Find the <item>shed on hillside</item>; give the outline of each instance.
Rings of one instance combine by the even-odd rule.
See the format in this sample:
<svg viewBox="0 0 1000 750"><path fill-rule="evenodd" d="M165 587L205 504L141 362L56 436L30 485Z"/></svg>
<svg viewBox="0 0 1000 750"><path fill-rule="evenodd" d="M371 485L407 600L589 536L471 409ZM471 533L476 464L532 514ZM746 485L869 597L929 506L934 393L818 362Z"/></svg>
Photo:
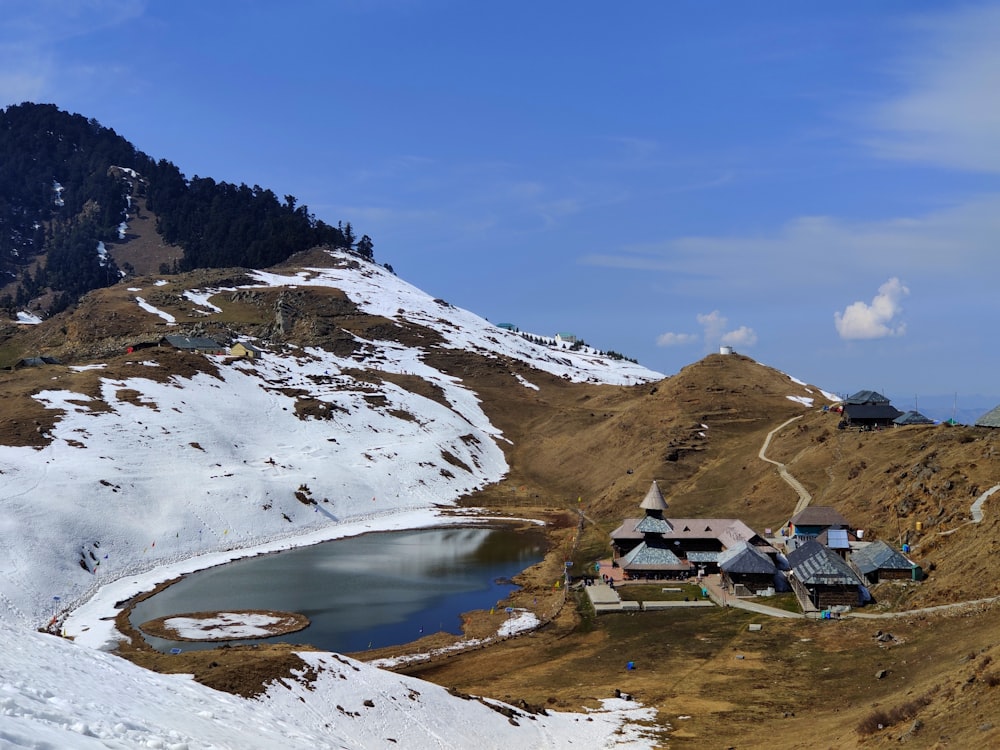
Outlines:
<svg viewBox="0 0 1000 750"><path fill-rule="evenodd" d="M230 356L237 357L253 360L260 358L264 354L262 350L247 342L238 342L230 348Z"/></svg>
<svg viewBox="0 0 1000 750"><path fill-rule="evenodd" d="M809 540L789 554L787 558L790 569L788 580L802 603L808 602L818 609L825 609L835 606L858 606L864 603L866 594L862 580L847 563L835 553L814 540Z"/></svg>
<svg viewBox="0 0 1000 750"><path fill-rule="evenodd" d="M851 567L861 575L868 583L873 584L886 580L918 580L920 567L900 552L883 540L877 540L851 554L850 561Z"/></svg>
<svg viewBox="0 0 1000 750"><path fill-rule="evenodd" d="M894 425L898 426L921 425L935 424L933 420L914 410L910 410L893 420Z"/></svg>
<svg viewBox="0 0 1000 750"><path fill-rule="evenodd" d="M779 588L776 581L777 568L773 559L748 542L744 541L718 554L717 558L723 585L732 593L738 594L745 590L748 595L770 588Z"/></svg>
<svg viewBox="0 0 1000 750"><path fill-rule="evenodd" d="M19 359L14 365L12 369L18 369L26 367L36 367L48 365L58 365L63 363L60 360L54 357L46 356L38 356Z"/></svg>
<svg viewBox="0 0 1000 750"><path fill-rule="evenodd" d="M889 399L876 391L868 390L862 390L846 398L841 404L840 409L843 416L842 427L850 426L865 429L870 429L891 426L896 418L902 415L901 411L892 406Z"/></svg>

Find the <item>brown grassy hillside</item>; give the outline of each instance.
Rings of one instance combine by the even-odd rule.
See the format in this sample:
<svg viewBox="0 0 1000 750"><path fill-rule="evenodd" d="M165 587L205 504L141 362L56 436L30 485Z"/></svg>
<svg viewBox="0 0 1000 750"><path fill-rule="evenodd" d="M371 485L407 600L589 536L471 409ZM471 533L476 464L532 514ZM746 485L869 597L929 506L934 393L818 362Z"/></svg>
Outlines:
<svg viewBox="0 0 1000 750"><path fill-rule="evenodd" d="M779 528L792 514L799 497L758 454L769 432L796 418L775 433L766 456L783 463L812 495L814 504L833 505L869 537L912 544L913 555L930 575L922 584L877 588L875 612L900 611L1000 594L999 501L987 501L983 524L969 524L971 502L1000 480L999 433L972 427L912 427L868 433L836 430L838 416L822 411L822 394L744 356L709 355L659 383L629 387L574 384L516 363L433 347L426 356L430 364L462 379L480 394L485 411L504 434L510 477L464 501L512 513L558 519L558 510L582 508L587 518L582 541L595 557L607 550L607 534L625 515L633 515L651 480L657 479L674 516L739 517L759 531ZM589 617L571 601L547 628L479 652L410 670L456 690L559 708L591 705L619 688L656 707L673 727L669 747L940 747L987 747L1000 745L1000 653L996 606L984 604L938 613L916 613L889 620L768 621L760 634L747 631L751 616L728 610ZM212 301L224 310L205 319L188 317L191 305L179 297L184 288L231 285L244 272L232 269L166 279L149 303L175 315L190 331L225 337L235 333L268 336L345 353L356 351L353 334L433 345L439 335L429 328L395 326L361 313L337 291L273 290L220 294ZM138 308L126 283L90 294L78 308L35 327L3 329L0 366L34 354L55 354L69 363L107 362L102 372L58 370L76 389L97 395L97 377L128 377L127 343L161 336L165 329ZM30 397L52 379L52 371L0 371L4 407L0 443L19 445L43 442L52 415ZM573 513L554 534L555 549L543 567L525 577L520 603L552 600L551 580L570 550ZM157 350L156 378L208 368L204 358ZM423 380L372 371L365 374L374 385L383 380L435 397ZM538 391L522 386L511 371L538 385ZM623 663L637 659L641 668L626 675ZM810 408L788 396L815 398ZM892 633L889 642L875 639L877 631ZM323 258L302 256L312 266Z"/></svg>

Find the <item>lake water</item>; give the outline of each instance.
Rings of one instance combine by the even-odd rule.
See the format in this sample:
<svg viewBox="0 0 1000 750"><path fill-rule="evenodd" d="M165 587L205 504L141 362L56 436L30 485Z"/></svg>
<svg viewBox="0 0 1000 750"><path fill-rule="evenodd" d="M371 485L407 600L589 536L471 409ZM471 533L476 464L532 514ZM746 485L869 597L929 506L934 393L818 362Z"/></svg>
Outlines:
<svg viewBox="0 0 1000 750"><path fill-rule="evenodd" d="M446 528L375 533L233 562L190 575L135 606L130 619L134 625L174 614L233 609L258 609L300 612L312 622L304 631L266 639L246 639L230 643L277 642L308 644L329 651L352 652L405 643L438 631L461 634L460 613L478 609L490 609L517 587L504 582L544 558L545 540L541 531L486 528ZM174 647L189 650L219 647L223 642L177 642L145 636L149 643L162 652Z"/></svg>

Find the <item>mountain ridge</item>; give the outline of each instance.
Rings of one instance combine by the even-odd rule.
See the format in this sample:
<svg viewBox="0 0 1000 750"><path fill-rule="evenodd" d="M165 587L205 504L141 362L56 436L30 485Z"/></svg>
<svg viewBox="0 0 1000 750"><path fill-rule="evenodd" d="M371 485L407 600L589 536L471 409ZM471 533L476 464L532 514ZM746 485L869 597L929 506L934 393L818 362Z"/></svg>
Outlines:
<svg viewBox="0 0 1000 750"><path fill-rule="evenodd" d="M114 581L131 597L142 577L205 554L239 555L269 544L301 542L399 523L427 523L472 510L547 521L553 546L544 563L525 573L511 607L545 610L564 595L552 587L568 560L584 565L608 553L607 533L636 507L652 480L659 480L673 516L741 518L758 531L781 528L799 499L760 453L769 434L767 457L783 464L820 505L833 505L869 537L907 544L929 577L918 585L879 587L871 614L899 614L892 621L766 625L767 649L746 639L746 625L726 609L706 616L675 661L640 621L624 634L630 647L665 660L668 677L649 669L621 678L626 652L608 645L614 625L596 626L571 604L530 637L504 642L420 672L455 691L569 709L590 706L622 685L660 713L658 726L671 743L775 743L878 747L900 742L903 731L856 732L875 706L903 706L919 697L920 741L975 745L1000 740L988 717L998 704L991 661L1000 658L990 602L939 615L907 612L1000 595L999 520L989 501L976 524L969 506L997 481L998 433L964 426L908 427L868 433L837 429L838 416L823 410L832 395L740 354L710 354L669 377L600 353L543 346L424 293L356 252L311 244L263 270L245 264L159 273L160 254L183 252L152 235L155 202L141 205L146 272L93 291L36 325L6 324L0 331L0 366L42 354L63 362L0 371L0 471L2 475L0 658L0 739L18 742L40 726L56 746L71 732L138 743L154 735L127 725L103 725L71 685L74 669L94 691L105 669L144 694L172 683L80 654L83 644L108 645L117 602L90 598L100 585ZM333 654L260 669L242 654L235 657L287 712L341 666L365 690L390 690L372 668ZM385 746L384 736L352 736L345 729L369 707L324 685L316 702L330 710L318 721L308 704L294 717L309 729L288 746ZM256 344L265 353L256 361L178 351L163 342L174 332ZM38 688L72 695L70 719L36 710L30 671L35 660L70 676ZM557 725L582 722L578 715L529 718L517 713L524 726L539 722L531 741L576 747L586 734ZM152 698L135 709L164 739L201 748L219 741L207 718L186 736L170 737L170 717L158 720ZM82 600L101 610L89 620L68 620L78 643L48 648L35 627L58 632ZM232 733L256 705L224 702L192 687L192 704L215 705ZM443 697L419 706L417 725L441 710L458 722L469 716ZM395 682L389 700L412 704L421 683ZM695 705L699 715L667 734L666 718L686 714ZM893 646L873 645L871 632L892 624ZM458 727L435 726L456 747L465 741ZM479 612L475 626L494 634L496 622ZM390 707L378 715L388 723L406 714ZM734 669L732 649L752 655ZM268 719L261 735L270 738L279 725ZM111 257L130 245L110 239ZM646 619L663 627L680 627L677 620ZM656 741L627 735L639 747ZM545 680L555 672L575 679Z"/></svg>

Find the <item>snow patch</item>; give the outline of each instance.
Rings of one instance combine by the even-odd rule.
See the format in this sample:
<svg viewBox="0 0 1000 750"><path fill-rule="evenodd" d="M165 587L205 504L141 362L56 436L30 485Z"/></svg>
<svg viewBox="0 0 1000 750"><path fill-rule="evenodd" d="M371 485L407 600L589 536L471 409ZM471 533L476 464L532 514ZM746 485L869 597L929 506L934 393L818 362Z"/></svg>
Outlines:
<svg viewBox="0 0 1000 750"><path fill-rule="evenodd" d="M157 315L162 318L168 323L176 323L176 318L172 315L153 306L146 302L144 298L136 296L135 299L139 306L146 311Z"/></svg>

